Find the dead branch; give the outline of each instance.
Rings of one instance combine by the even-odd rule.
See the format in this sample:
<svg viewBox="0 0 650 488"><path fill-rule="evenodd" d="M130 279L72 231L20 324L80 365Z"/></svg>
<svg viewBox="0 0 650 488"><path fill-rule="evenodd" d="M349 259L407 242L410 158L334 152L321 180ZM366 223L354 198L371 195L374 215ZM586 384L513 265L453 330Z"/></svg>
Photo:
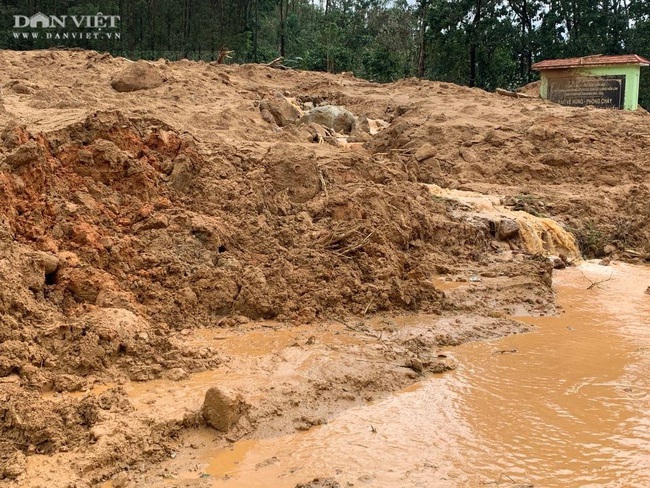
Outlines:
<svg viewBox="0 0 650 488"><path fill-rule="evenodd" d="M369 308L372 304L374 300L375 297L373 295L370 300L368 304L366 306L363 312L363 315L366 315L367 311L368 313Z"/></svg>
<svg viewBox="0 0 650 488"><path fill-rule="evenodd" d="M522 93L506 90L501 88L497 88L496 93L503 96L507 96L513 98L536 98Z"/></svg>
<svg viewBox="0 0 650 488"><path fill-rule="evenodd" d="M321 185L323 190L325 194L326 199L329 199L329 195L325 179L324 180L324 176L322 172L319 167L318 172L318 173Z"/></svg>
<svg viewBox="0 0 650 488"><path fill-rule="evenodd" d="M613 271L608 278L602 280L596 281L594 281L589 278L581 271L580 271L583 276L586 280L590 282L590 284L587 288L587 290L589 290L598 286L603 283L607 282L611 280L613 276Z"/></svg>
<svg viewBox="0 0 650 488"><path fill-rule="evenodd" d="M335 252L338 254L344 255L357 249L358 249L364 245L370 238L374 233L374 231L372 231L360 242L358 244L344 248Z"/></svg>
<svg viewBox="0 0 650 488"><path fill-rule="evenodd" d="M284 60L284 58L280 56L265 65L265 66L276 69L287 70L292 69L282 64Z"/></svg>
<svg viewBox="0 0 650 488"><path fill-rule="evenodd" d="M316 244L325 244L325 247L330 248L334 248L338 244L343 241L347 239L353 235L359 233L361 226L359 225L337 236L332 233L320 239ZM327 241L327 244L324 242Z"/></svg>
<svg viewBox="0 0 650 488"><path fill-rule="evenodd" d="M235 52L224 47L223 47L219 50L219 54L217 60L217 64L223 64L226 59L231 59L230 53L231 54Z"/></svg>
<svg viewBox="0 0 650 488"><path fill-rule="evenodd" d="M501 355L508 353L513 354L517 352L518 352L518 350L514 348L512 349L507 349L494 351L493 354L503 354Z"/></svg>

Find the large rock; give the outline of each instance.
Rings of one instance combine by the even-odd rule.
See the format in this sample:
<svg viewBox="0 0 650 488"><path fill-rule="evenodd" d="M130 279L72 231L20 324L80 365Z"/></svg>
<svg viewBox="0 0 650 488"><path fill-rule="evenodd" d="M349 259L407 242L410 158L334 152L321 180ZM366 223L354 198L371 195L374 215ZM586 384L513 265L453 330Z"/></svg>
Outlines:
<svg viewBox="0 0 650 488"><path fill-rule="evenodd" d="M415 155L415 159L420 162L433 157L437 155L437 149L430 144L429 143L425 143L416 151Z"/></svg>
<svg viewBox="0 0 650 488"><path fill-rule="evenodd" d="M515 237L519 234L519 225L515 220L511 219L504 218L499 221L498 227L498 234L497 236L499 240L505 241Z"/></svg>
<svg viewBox="0 0 650 488"><path fill-rule="evenodd" d="M339 133L351 133L356 121L356 117L349 111L343 107L330 105L326 105L315 108L304 114L300 119L299 124L306 124L315 123L330 128Z"/></svg>
<svg viewBox="0 0 650 488"><path fill-rule="evenodd" d="M262 101L260 105L260 109L262 117L266 122L274 121L278 126L283 127L295 123L301 116L301 112L299 108L280 95L276 95L276 97L274 98Z"/></svg>
<svg viewBox="0 0 650 488"><path fill-rule="evenodd" d="M115 76L111 82L111 86L118 92L130 92L140 90L151 89L156 88L162 85L164 81L160 73L156 67L144 61L137 61L126 68Z"/></svg>
<svg viewBox="0 0 650 488"><path fill-rule="evenodd" d="M212 387L207 391L201 411L203 418L208 425L222 432L228 432L232 429L249 407L240 395L234 392L216 387Z"/></svg>

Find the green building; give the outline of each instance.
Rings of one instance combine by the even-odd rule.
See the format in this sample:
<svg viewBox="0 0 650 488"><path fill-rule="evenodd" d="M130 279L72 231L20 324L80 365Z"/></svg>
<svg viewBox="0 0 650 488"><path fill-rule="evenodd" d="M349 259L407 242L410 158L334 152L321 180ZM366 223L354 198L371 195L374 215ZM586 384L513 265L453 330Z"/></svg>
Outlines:
<svg viewBox="0 0 650 488"><path fill-rule="evenodd" d="M638 55L619 55L611 56L595 55L577 58L546 60L535 64L531 67L541 73L540 93L541 97L563 105L574 106L583 106L590 105L598 107L634 110L638 109L638 100L641 66L650 66L650 61Z"/></svg>

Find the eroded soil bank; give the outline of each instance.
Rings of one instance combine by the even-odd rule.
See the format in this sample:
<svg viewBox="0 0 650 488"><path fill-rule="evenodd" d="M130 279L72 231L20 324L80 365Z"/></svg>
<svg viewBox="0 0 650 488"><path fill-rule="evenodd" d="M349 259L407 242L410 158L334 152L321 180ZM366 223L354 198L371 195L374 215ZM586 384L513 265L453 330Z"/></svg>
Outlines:
<svg viewBox="0 0 650 488"><path fill-rule="evenodd" d="M133 62L93 52L0 52L0 480L10 486L87 487L113 479L115 484L169 482L157 477L156 465L181 453L189 431L207 428L201 405L210 385L233 390L238 416L224 432L202 430L216 449L239 440L288 435L320 425L348 409L375 402L423 378L457 366L443 351L450 346L527 331L531 326L507 318L514 315L544 316L555 312L551 270L572 264L579 252L642 261L649 257L648 114L564 108L536 99L511 99L447 84L408 80L383 86L343 75L274 70L263 66L228 66L184 61L147 63L146 89L123 93L124 74ZM429 319L414 323L399 317L415 314Z"/></svg>

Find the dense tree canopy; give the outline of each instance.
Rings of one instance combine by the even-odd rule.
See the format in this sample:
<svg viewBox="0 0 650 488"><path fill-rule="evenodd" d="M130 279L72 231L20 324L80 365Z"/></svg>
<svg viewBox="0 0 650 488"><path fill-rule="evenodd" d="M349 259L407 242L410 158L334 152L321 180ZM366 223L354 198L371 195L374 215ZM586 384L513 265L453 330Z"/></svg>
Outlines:
<svg viewBox="0 0 650 488"><path fill-rule="evenodd" d="M310 70L352 71L359 76L382 82L409 76L418 76L493 89L497 87L513 88L536 79L531 67L536 60L579 55L633 53L650 56L650 3L646 0L268 0L0 0L0 48L27 49L60 46L75 46L107 51L132 58L217 59L221 48L231 50L232 62L264 62L283 55L287 65ZM37 38L27 36L15 24L14 15L30 16L39 11L47 15L120 15L120 20L113 29L103 30L111 35L79 39L47 38L46 33L57 29L44 29ZM644 72L641 99L643 105L650 108L650 76ZM95 31L91 25L71 29L82 33Z"/></svg>

